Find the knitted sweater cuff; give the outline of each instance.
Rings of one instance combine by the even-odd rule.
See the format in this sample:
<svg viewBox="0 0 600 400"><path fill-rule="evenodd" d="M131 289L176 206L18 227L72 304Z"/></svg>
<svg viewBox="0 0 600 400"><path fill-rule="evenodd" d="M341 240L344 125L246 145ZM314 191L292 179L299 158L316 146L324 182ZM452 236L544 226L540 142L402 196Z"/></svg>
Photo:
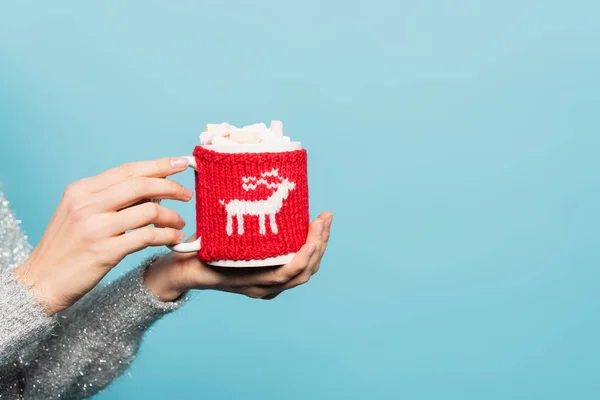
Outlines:
<svg viewBox="0 0 600 400"><path fill-rule="evenodd" d="M84 318L89 319L89 325L93 330L104 334L106 338L125 337L132 335L137 336L150 326L154 322L166 314L180 307L186 300L186 293L174 302L163 302L145 287L143 279L144 272L159 256L153 256L137 268L127 273L117 280L100 289L88 299L89 303L86 308L88 315Z"/></svg>
<svg viewBox="0 0 600 400"><path fill-rule="evenodd" d="M33 343L39 341L49 335L56 323L55 318L49 317L44 313L43 309L27 288L20 284L15 275L10 271L0 271L0 364L11 360L21 350Z"/></svg>

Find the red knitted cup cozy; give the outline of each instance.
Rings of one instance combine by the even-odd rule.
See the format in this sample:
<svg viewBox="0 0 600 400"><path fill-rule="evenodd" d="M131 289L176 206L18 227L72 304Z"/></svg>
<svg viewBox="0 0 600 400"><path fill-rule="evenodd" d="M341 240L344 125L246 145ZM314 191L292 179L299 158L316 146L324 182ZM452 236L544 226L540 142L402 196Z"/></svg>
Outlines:
<svg viewBox="0 0 600 400"><path fill-rule="evenodd" d="M197 237L201 237L201 248L198 254L200 259L205 261L228 260L257 260L297 252L306 241L309 221L307 172L307 154L305 150L300 150L277 153L241 153L233 154L216 152L197 145L194 152L199 172L196 172L196 205Z"/></svg>

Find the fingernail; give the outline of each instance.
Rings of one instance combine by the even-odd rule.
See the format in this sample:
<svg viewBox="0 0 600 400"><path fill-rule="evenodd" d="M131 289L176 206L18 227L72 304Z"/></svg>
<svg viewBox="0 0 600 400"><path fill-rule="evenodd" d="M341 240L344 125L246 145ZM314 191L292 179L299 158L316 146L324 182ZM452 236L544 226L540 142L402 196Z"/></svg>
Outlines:
<svg viewBox="0 0 600 400"><path fill-rule="evenodd" d="M186 167L188 166L189 162L186 158L174 158L172 159L171 160L171 166L175 168L179 168Z"/></svg>
<svg viewBox="0 0 600 400"><path fill-rule="evenodd" d="M193 196L193 192L190 190L186 188L184 188L184 192L187 198L191 199Z"/></svg>
<svg viewBox="0 0 600 400"><path fill-rule="evenodd" d="M315 244L311 244L308 249L307 253L309 258L313 255L316 249L316 245Z"/></svg>
<svg viewBox="0 0 600 400"><path fill-rule="evenodd" d="M185 236L185 235L182 231L178 231L178 239L180 242L184 240Z"/></svg>
<svg viewBox="0 0 600 400"><path fill-rule="evenodd" d="M330 229L332 222L333 218L333 214L331 213L326 217L325 222L325 227L326 229Z"/></svg>
<svg viewBox="0 0 600 400"><path fill-rule="evenodd" d="M321 220L317 220L316 225L316 231L319 236L321 236L323 232L323 221Z"/></svg>

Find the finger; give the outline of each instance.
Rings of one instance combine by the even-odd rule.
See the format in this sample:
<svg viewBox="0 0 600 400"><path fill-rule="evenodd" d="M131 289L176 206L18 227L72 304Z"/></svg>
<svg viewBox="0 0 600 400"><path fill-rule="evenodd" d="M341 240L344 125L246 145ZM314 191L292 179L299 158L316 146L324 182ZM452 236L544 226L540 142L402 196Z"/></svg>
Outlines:
<svg viewBox="0 0 600 400"><path fill-rule="evenodd" d="M95 193L126 180L140 177L163 178L185 170L189 166L189 161L185 158L180 157L176 158L164 158L153 160L128 163L106 171L98 175L82 180L80 187L85 190L91 193Z"/></svg>
<svg viewBox="0 0 600 400"><path fill-rule="evenodd" d="M308 261L306 268L310 270L310 274L312 275L316 269L321 256L322 256L322 249L324 246L323 238L324 230L324 221L318 217L311 225L307 239L307 243L311 243L315 244L316 250L311 256Z"/></svg>
<svg viewBox="0 0 600 400"><path fill-rule="evenodd" d="M266 296L262 297L263 300L272 300L274 299L282 293L283 292L277 292Z"/></svg>
<svg viewBox="0 0 600 400"><path fill-rule="evenodd" d="M296 255L292 262L284 267L291 265L295 265L296 270L301 271L285 283L273 285L268 285L223 287L222 290L229 292L243 294L252 298L269 300L274 298L284 291L308 282L312 274L307 267L310 259L316 252L316 245L311 243L304 246Z"/></svg>
<svg viewBox="0 0 600 400"><path fill-rule="evenodd" d="M314 244L307 244L309 251L305 254L301 255L297 261L304 264L299 273L287 282L277 285L261 286L263 296L260 298L269 299L275 298L279 294L286 290L288 290L297 286L307 283L312 275L316 272L320 263L323 254L316 251L317 246ZM292 263L296 261L296 257L292 262Z"/></svg>
<svg viewBox="0 0 600 400"><path fill-rule="evenodd" d="M289 264L282 266L270 268L254 268L236 269L221 267L214 267L214 270L218 272L220 276L220 286L233 288L240 287L259 286L280 285L289 281L306 269L312 254L316 252L316 245L312 243L304 245Z"/></svg>
<svg viewBox="0 0 600 400"><path fill-rule="evenodd" d="M143 227L152 224L158 227L164 227L173 228L179 230L183 229L185 225L184 219L176 212L163 206L151 202L147 202L136 206L129 207L113 214L109 214L113 221L111 234L116 235L131 230Z"/></svg>
<svg viewBox="0 0 600 400"><path fill-rule="evenodd" d="M316 218L309 226L309 231L307 237L306 243L313 243L319 246L323 240L324 226L324 222L321 218Z"/></svg>
<svg viewBox="0 0 600 400"><path fill-rule="evenodd" d="M141 200L136 202L130 205L129 207L133 207L139 205L149 202L153 202L157 204L160 204L160 202L159 200L151 199L143 199Z"/></svg>
<svg viewBox="0 0 600 400"><path fill-rule="evenodd" d="M275 298L283 292L306 283L310 280L311 274L306 270L303 272L284 284L267 286L256 286L232 288L222 289L229 292L243 294L249 297L257 299L270 300Z"/></svg>
<svg viewBox="0 0 600 400"><path fill-rule="evenodd" d="M320 214L318 218L324 222L324 229L322 239L325 244L329 241L332 222L333 220L333 213L329 212L324 212Z"/></svg>
<svg viewBox="0 0 600 400"><path fill-rule="evenodd" d="M320 255L319 249L322 244L322 238L324 226L324 221L317 219L310 224L306 243L295 256L289 264L269 270L254 272L254 276L235 276L223 284L234 286L246 286L251 285L268 286L272 285L279 286L288 282L308 268L312 271L315 269L317 261L313 258Z"/></svg>
<svg viewBox="0 0 600 400"><path fill-rule="evenodd" d="M269 299L274 298L281 293L285 291L307 283L311 279L312 274L310 269L305 269L304 271L296 276L286 283L279 285L265 286L261 286L257 288L249 288L254 293L262 295L258 298Z"/></svg>
<svg viewBox="0 0 600 400"><path fill-rule="evenodd" d="M114 245L120 250L123 257L132 253L151 246L156 246L173 245L181 242L185 235L181 232L171 228L144 227L124 234L114 239Z"/></svg>
<svg viewBox="0 0 600 400"><path fill-rule="evenodd" d="M98 193L94 197L94 206L103 211L115 211L129 206L144 199L152 198L155 199L168 199L184 201L189 201L193 196L192 192L175 181L157 178L138 177L113 185Z"/></svg>
<svg viewBox="0 0 600 400"><path fill-rule="evenodd" d="M220 291L237 294L241 294L254 299L260 299L269 294L265 289L257 286L251 286L249 287L224 287L219 289Z"/></svg>
<svg viewBox="0 0 600 400"><path fill-rule="evenodd" d="M324 212L318 217L324 221L324 230L322 238L322 244L319 250L320 252L320 256L313 270L312 274L315 274L320 269L320 265L328 244L330 236L331 226L333 218L333 214L330 212Z"/></svg>

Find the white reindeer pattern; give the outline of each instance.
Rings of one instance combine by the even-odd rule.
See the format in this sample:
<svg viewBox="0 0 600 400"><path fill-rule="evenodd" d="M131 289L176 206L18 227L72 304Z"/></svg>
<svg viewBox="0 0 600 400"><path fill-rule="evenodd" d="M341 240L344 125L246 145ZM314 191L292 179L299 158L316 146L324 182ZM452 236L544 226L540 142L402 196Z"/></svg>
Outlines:
<svg viewBox="0 0 600 400"><path fill-rule="evenodd" d="M261 184L265 185L268 189L275 189L271 195L267 199L261 200L245 200L233 199L227 202L220 200L220 203L225 206L227 214L227 221L226 230L229 237L233 234L233 217L237 217L237 231L238 235L244 235L244 215L259 216L259 233L262 235L266 234L265 220L267 215L269 216L270 229L273 234L277 234L278 230L276 219L276 215L283 206L283 200L287 199L290 191L294 190L296 185L287 178L280 177L276 168L270 171L261 173L261 178L253 177L242 177L243 182L242 186L245 191L254 190ZM264 178L271 177L278 179L276 182L270 183Z"/></svg>

